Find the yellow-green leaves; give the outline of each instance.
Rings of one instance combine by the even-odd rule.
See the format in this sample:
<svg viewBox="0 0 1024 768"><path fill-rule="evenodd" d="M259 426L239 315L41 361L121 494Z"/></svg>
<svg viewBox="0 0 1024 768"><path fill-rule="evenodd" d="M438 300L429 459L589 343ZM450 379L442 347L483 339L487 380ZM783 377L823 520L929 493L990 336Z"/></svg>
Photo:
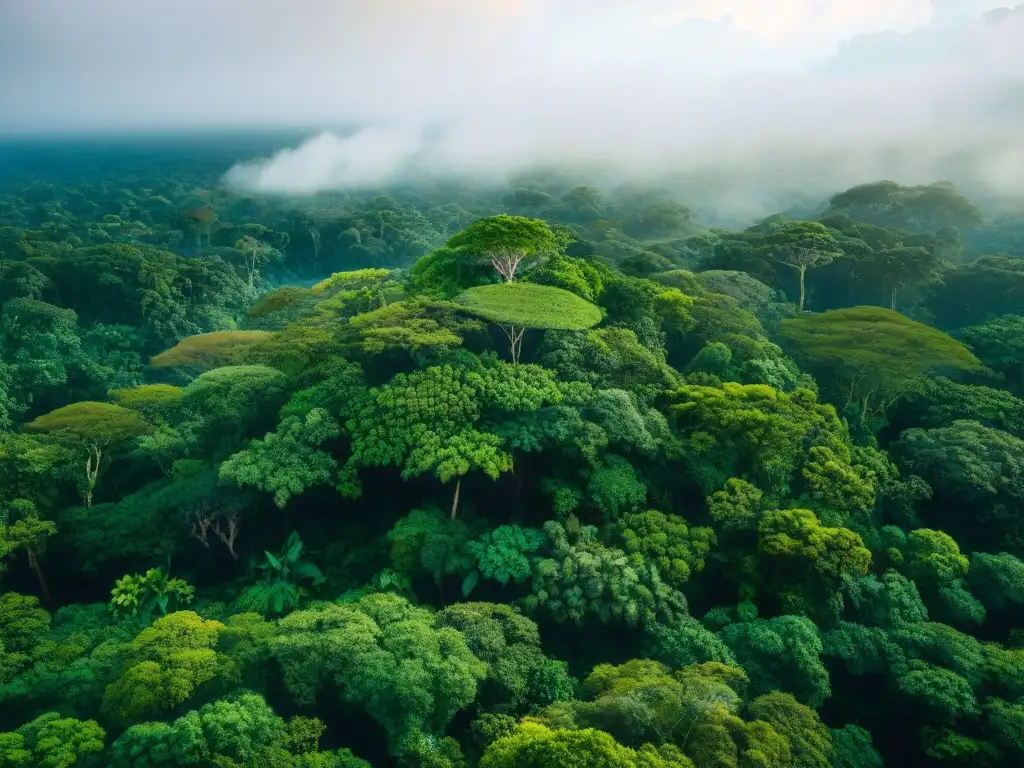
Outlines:
<svg viewBox="0 0 1024 768"><path fill-rule="evenodd" d="M894 399L911 388L929 373L979 371L983 369L981 362L963 345L943 332L886 309L862 306L782 320L781 331L809 364L822 385L827 386L834 401L859 407L863 416L882 414Z"/></svg>
<svg viewBox="0 0 1024 768"><path fill-rule="evenodd" d="M79 402L60 408L38 417L25 426L27 430L48 433L60 438L80 442L94 443L104 446L125 441L151 432L153 428L136 412L117 405L97 402Z"/></svg>
<svg viewBox="0 0 1024 768"><path fill-rule="evenodd" d="M228 671L228 660L214 650L224 625L219 622L203 619L191 610L170 614L156 621L136 637L128 647L126 661L119 677L106 688L103 705L105 710L121 723L128 724L160 717L187 700L199 686L209 682Z"/></svg>
<svg viewBox="0 0 1024 768"><path fill-rule="evenodd" d="M801 560L821 575L837 580L845 575L857 575L866 573L871 561L870 551L865 548L859 535L845 528L833 528L822 526L812 511L804 509L790 509L767 512L759 525L759 548L763 553L777 557Z"/></svg>
<svg viewBox="0 0 1024 768"><path fill-rule="evenodd" d="M602 317L600 308L572 293L552 286L525 283L502 283L476 287L466 290L455 300L470 314L498 324L537 329L572 330L584 330L599 323Z"/></svg>
<svg viewBox="0 0 1024 768"><path fill-rule="evenodd" d="M156 367L187 367L203 370L208 370L222 366L238 364L244 361L246 353L267 341L273 335L266 331L251 330L249 331L218 331L186 337L173 347L153 357L150 363Z"/></svg>

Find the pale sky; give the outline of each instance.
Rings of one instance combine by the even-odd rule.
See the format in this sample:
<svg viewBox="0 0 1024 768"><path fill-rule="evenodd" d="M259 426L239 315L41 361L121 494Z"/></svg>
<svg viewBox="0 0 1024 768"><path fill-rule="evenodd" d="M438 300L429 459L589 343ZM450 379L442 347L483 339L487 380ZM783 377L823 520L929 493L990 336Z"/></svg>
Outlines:
<svg viewBox="0 0 1024 768"><path fill-rule="evenodd" d="M385 177L411 161L463 172L488 172L542 161L609 162L637 172L718 165L801 182L809 174L825 183L893 168L909 178L934 176L952 153L966 170L1007 189L1024 184L1019 85L1024 77L1024 6L1000 25L979 20L980 13L1021 0L469 0L0 0L0 133L49 130L161 128L226 125L298 125L315 129L354 122L378 125L354 143L328 133L271 169L243 169L234 175L252 186L299 191ZM444 124L440 139L427 139L426 126Z"/></svg>
<svg viewBox="0 0 1024 768"><path fill-rule="evenodd" d="M262 123L309 123L393 116L441 119L497 87L515 86L523 100L547 78L568 80L607 70L641 69L645 79L676 77L685 69L691 86L728 71L784 67L826 55L854 34L920 28L933 17L931 0L553 0L1 0L0 11L0 130L88 125ZM1001 3L972 0L948 0L944 3L981 12Z"/></svg>

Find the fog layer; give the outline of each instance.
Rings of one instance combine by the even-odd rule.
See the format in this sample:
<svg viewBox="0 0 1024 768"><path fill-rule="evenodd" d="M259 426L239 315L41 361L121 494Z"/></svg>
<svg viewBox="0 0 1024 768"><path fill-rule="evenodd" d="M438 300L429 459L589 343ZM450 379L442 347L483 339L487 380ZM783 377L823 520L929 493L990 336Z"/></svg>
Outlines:
<svg viewBox="0 0 1024 768"><path fill-rule="evenodd" d="M641 0L627 4L605 0L347 0L215 0L154 4L104 0L76 2L5 3L0 11L0 96L6 130L134 128L236 125L369 126L353 134L327 131L271 158L238 164L226 175L230 184L249 191L298 194L387 183L413 173L489 177L539 165L598 167L634 178L673 174L751 188L832 190L884 176L911 184L944 178L1003 195L1024 194L1024 6L980 16L1001 3L969 0L777 0Z"/></svg>

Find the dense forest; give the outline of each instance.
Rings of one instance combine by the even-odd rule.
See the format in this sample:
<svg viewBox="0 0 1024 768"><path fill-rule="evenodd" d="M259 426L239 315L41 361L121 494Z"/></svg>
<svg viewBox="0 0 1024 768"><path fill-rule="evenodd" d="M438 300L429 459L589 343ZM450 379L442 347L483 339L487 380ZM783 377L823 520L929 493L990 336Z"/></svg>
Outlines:
<svg viewBox="0 0 1024 768"><path fill-rule="evenodd" d="M1 146L0 155L0 766L91 767L448 768L847 768L1024 765L1024 215L980 208L947 181L918 187L880 180L732 229L689 208L687 190L597 185L556 172L533 172L492 187L421 179L399 187L292 198L245 195L220 183L235 159L270 150L251 136Z"/></svg>

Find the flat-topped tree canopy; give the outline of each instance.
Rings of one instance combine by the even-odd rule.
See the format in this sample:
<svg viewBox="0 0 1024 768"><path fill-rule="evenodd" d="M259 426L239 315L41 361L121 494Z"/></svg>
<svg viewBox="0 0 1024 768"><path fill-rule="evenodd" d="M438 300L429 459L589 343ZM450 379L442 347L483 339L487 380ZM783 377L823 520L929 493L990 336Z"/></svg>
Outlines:
<svg viewBox="0 0 1024 768"><path fill-rule="evenodd" d="M887 309L871 306L858 306L786 319L781 322L781 333L796 349L823 385L834 387L833 395L842 397L848 404L860 402L862 417L873 412L883 412L889 403L928 375L984 371L984 365L963 344L939 330Z"/></svg>
<svg viewBox="0 0 1024 768"><path fill-rule="evenodd" d="M520 282L492 284L472 288L465 291L456 298L456 302L462 306L467 313L494 323L533 329L568 330L587 330L602 320L601 310L595 305L566 290L551 286Z"/></svg>
<svg viewBox="0 0 1024 768"><path fill-rule="evenodd" d="M568 291L551 286L517 282L507 282L473 287L456 296L456 301L466 313L499 325L503 328L509 339L512 359L514 363L518 362L522 338L526 329L561 330L585 330L592 327L602 320L602 312L597 306Z"/></svg>
<svg viewBox="0 0 1024 768"><path fill-rule="evenodd" d="M84 401L70 404L39 416L24 426L29 431L52 434L68 439L105 445L115 442L123 442L153 431L152 427L136 412L118 405L102 402Z"/></svg>
<svg viewBox="0 0 1024 768"><path fill-rule="evenodd" d="M109 447L119 450L136 438L153 432L154 428L139 413L115 404L91 401L81 401L64 406L37 417L25 426L26 431L48 434L67 443L76 443L86 448L88 455L84 467L76 462L77 466L84 470L81 480L81 489L86 508L92 508L93 494Z"/></svg>
<svg viewBox="0 0 1024 768"><path fill-rule="evenodd" d="M816 359L830 359L835 363L856 362L883 368L899 368L901 376L917 376L951 369L981 371L983 365L965 346L942 331L918 322L892 310L870 306L861 306L834 310L815 315L787 319L782 322L782 333L799 346L801 350Z"/></svg>
<svg viewBox="0 0 1024 768"><path fill-rule="evenodd" d="M273 335L270 331L256 330L231 330L212 332L185 337L174 346L153 357L150 362L152 366L160 368L173 367L192 367L204 370L208 370L241 362L245 353L269 339Z"/></svg>

